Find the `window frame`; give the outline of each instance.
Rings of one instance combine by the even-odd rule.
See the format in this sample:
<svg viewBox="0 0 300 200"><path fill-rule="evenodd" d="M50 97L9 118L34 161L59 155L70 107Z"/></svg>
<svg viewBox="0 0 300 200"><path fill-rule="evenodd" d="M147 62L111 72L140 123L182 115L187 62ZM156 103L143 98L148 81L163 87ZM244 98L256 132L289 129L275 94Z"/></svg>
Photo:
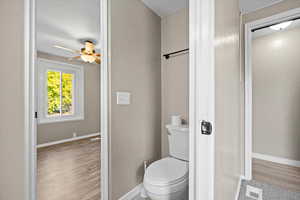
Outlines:
<svg viewBox="0 0 300 200"><path fill-rule="evenodd" d="M60 122L71 121L84 120L84 71L83 66L71 64L63 62L55 61L42 58L38 58L37 66L38 72L38 94L37 98L38 102L38 124L55 123ZM73 106L73 114L69 115L49 116L48 113L48 97L47 90L48 85L47 81L48 79L47 72L52 71L60 72L60 77L62 80L62 74L64 73L73 74L73 85L72 89L73 91L72 95L73 101L72 100Z"/></svg>

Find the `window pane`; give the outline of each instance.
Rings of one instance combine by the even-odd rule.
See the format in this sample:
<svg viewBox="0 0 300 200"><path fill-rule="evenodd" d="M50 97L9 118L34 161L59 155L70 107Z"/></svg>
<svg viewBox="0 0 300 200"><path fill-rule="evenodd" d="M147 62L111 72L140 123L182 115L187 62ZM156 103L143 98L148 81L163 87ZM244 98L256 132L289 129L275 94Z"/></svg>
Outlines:
<svg viewBox="0 0 300 200"><path fill-rule="evenodd" d="M74 75L69 73L62 73L62 114L65 115L69 115L73 114L73 83Z"/></svg>
<svg viewBox="0 0 300 200"><path fill-rule="evenodd" d="M48 91L47 89L48 95L48 116L51 116L60 115L60 72L52 71L48 71L47 74L47 85Z"/></svg>

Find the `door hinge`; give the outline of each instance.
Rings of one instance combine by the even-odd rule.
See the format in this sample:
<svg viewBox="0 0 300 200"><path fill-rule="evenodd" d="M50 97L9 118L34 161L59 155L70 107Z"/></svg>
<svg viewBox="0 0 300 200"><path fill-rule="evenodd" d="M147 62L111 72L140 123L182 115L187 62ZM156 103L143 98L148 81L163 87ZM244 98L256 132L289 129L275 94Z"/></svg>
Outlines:
<svg viewBox="0 0 300 200"><path fill-rule="evenodd" d="M203 120L201 123L201 134L207 135L211 135L212 131L212 124L210 122Z"/></svg>

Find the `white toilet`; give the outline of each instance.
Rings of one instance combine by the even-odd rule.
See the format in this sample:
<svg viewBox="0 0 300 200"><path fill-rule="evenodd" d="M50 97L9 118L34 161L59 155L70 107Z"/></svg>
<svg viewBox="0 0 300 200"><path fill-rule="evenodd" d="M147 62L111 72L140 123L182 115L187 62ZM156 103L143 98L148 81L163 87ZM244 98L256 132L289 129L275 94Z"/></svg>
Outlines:
<svg viewBox="0 0 300 200"><path fill-rule="evenodd" d="M144 177L144 186L147 194L151 200L188 200L188 173L189 167L188 163L189 157L188 153L189 151L189 131L188 126L177 126L167 125L170 157L164 158L153 163L147 168Z"/></svg>

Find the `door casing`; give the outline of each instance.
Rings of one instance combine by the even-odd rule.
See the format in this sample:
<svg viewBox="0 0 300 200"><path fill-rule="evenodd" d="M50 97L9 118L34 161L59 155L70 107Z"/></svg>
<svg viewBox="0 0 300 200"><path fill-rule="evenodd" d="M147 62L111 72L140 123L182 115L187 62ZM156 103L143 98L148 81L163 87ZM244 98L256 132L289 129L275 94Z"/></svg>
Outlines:
<svg viewBox="0 0 300 200"><path fill-rule="evenodd" d="M189 178L189 200L197 200L201 199L210 200L214 200L215 148L215 131L214 127L215 121L215 84L214 86L215 74L214 64L215 58L214 46L215 28L215 0L189 0L189 45L190 49L189 62L189 112L190 134L190 155ZM212 124L212 135L205 135L201 134L201 123L203 120L208 121Z"/></svg>

